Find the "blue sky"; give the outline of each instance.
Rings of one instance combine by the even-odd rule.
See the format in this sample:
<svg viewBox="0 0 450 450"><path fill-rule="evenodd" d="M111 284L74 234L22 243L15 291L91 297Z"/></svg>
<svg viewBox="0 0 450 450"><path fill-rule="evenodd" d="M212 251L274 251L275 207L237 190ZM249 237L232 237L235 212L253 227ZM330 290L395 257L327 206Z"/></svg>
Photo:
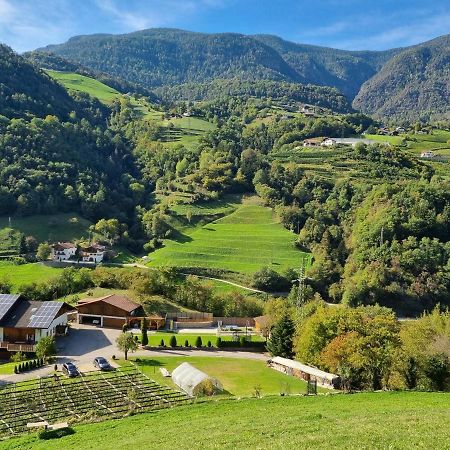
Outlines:
<svg viewBox="0 0 450 450"><path fill-rule="evenodd" d="M0 0L0 41L9 45L19 52L50 44L65 42L72 35L99 33L124 33L146 28L159 27L172 27L204 32L225 32L229 31L250 34L264 33L275 34L292 41L349 49L371 49L376 50L415 44L450 32L450 0L245 0Z"/></svg>

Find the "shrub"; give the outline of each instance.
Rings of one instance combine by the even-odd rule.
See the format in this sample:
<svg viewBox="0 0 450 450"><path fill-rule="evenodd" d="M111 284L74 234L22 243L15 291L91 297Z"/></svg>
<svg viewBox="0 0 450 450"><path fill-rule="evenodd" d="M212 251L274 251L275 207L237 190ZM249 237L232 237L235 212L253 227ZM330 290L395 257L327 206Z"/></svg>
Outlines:
<svg viewBox="0 0 450 450"><path fill-rule="evenodd" d="M14 373L16 374L20 373L19 372L18 366L15 366L14 369Z"/></svg>
<svg viewBox="0 0 450 450"><path fill-rule="evenodd" d="M19 351L12 355L10 359L12 363L13 362L21 362L26 360L26 358L25 354Z"/></svg>
<svg viewBox="0 0 450 450"><path fill-rule="evenodd" d="M201 348L203 345L202 339L201 336L198 336L196 339L195 345L197 348Z"/></svg>
<svg viewBox="0 0 450 450"><path fill-rule="evenodd" d="M147 326L147 322L145 318L142 318L141 325L141 333L142 337L141 340L142 346L147 346L148 344Z"/></svg>
<svg viewBox="0 0 450 450"><path fill-rule="evenodd" d="M186 338L184 346L187 347L189 347L189 342Z"/></svg>
<svg viewBox="0 0 450 450"><path fill-rule="evenodd" d="M177 340L175 335L172 335L170 341L170 347L173 347L171 348L177 347Z"/></svg>
<svg viewBox="0 0 450 450"><path fill-rule="evenodd" d="M207 345L208 348L211 348L212 346L212 344L210 340L208 340Z"/></svg>
<svg viewBox="0 0 450 450"><path fill-rule="evenodd" d="M243 347L247 346L247 341L245 336L241 336L240 339L240 346Z"/></svg>
<svg viewBox="0 0 450 450"><path fill-rule="evenodd" d="M122 328L122 332L125 333L128 331L128 324L126 323L124 324L123 324Z"/></svg>
<svg viewBox="0 0 450 450"><path fill-rule="evenodd" d="M160 343L160 347L165 347L165 344L164 339L161 339Z"/></svg>
<svg viewBox="0 0 450 450"><path fill-rule="evenodd" d="M217 338L217 344L216 342L217 348L221 348L222 346L222 338L220 337Z"/></svg>

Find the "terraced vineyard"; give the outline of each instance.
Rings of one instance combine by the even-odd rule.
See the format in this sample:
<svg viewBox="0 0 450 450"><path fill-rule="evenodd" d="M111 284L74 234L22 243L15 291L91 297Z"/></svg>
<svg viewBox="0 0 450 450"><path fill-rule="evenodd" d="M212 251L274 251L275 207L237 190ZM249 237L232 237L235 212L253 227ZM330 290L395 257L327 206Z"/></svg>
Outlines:
<svg viewBox="0 0 450 450"><path fill-rule="evenodd" d="M91 372L83 374L81 378L71 379L63 379L57 376L15 384L8 385L0 391L0 435L8 435L20 433L27 430L27 423L46 422L51 424L63 421L76 422L82 422L89 419L107 419L126 416L131 412L138 412L151 411L188 403L188 398L182 393L156 383L133 366L107 373Z"/></svg>
<svg viewBox="0 0 450 450"><path fill-rule="evenodd" d="M253 273L265 266L270 266L278 271L291 267L298 267L302 260L307 254L302 252L295 247L295 234L289 232L278 222L272 209L255 204L242 204L237 206L236 211L222 218L205 225L188 230L177 241L167 240L164 247L151 255L150 266L167 266L223 269L243 273Z"/></svg>

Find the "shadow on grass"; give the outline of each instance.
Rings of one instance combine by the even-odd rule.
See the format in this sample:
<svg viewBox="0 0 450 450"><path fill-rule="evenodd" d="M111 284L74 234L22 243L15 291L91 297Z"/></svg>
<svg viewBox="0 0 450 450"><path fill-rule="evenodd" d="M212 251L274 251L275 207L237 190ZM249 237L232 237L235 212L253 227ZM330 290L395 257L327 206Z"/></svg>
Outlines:
<svg viewBox="0 0 450 450"><path fill-rule="evenodd" d="M161 367L165 365L165 364L157 360L149 359L141 359L137 358L132 361L139 365L137 366L154 367Z"/></svg>
<svg viewBox="0 0 450 450"><path fill-rule="evenodd" d="M39 439L44 440L59 439L63 437L75 434L75 430L73 428L67 427L68 428L63 428L56 430L45 430L40 432L39 435Z"/></svg>

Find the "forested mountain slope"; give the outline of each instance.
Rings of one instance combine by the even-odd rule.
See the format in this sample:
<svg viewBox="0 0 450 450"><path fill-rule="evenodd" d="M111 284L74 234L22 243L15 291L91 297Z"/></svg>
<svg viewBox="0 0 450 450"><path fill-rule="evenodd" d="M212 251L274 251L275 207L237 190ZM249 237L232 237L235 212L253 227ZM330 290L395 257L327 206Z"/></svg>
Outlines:
<svg viewBox="0 0 450 450"><path fill-rule="evenodd" d="M401 50L396 49L385 51L348 51L316 46L293 43L271 35L256 35L256 39L276 50L295 71L310 83L325 86L332 86L337 88L349 98L354 98L363 83L377 73L384 63Z"/></svg>
<svg viewBox="0 0 450 450"><path fill-rule="evenodd" d="M0 45L0 114L9 117L22 117L33 115L44 117L49 114L53 114L68 115L71 111L75 109L73 99L67 94L66 90L44 73L37 69L15 53L8 46Z"/></svg>
<svg viewBox="0 0 450 450"><path fill-rule="evenodd" d="M45 47L45 51L49 51L87 66L149 87L207 81L217 78L268 79L336 87L350 97L354 96L362 83L375 74L380 67L395 51L379 52L352 52L292 43L273 36L249 36L228 33L220 34L204 34L172 29L151 29L123 35L95 35L74 37L64 44Z"/></svg>
<svg viewBox="0 0 450 450"><path fill-rule="evenodd" d="M269 98L285 102L293 101L316 105L337 112L343 113L353 111L348 99L336 89L325 86L304 85L295 83L279 82L268 80L241 80L237 78L231 79L217 79L209 82L201 83L189 83L173 86L166 86L155 89L155 93L165 100L172 101L188 100L191 101L214 100L222 98L241 97Z"/></svg>
<svg viewBox="0 0 450 450"><path fill-rule="evenodd" d="M414 47L407 49L393 57L376 75L364 84L354 101L354 106L362 111L380 116L395 116L400 118L413 119L423 118L427 119L436 115L443 115L450 112L449 100L450 96L450 36L444 36Z"/></svg>

